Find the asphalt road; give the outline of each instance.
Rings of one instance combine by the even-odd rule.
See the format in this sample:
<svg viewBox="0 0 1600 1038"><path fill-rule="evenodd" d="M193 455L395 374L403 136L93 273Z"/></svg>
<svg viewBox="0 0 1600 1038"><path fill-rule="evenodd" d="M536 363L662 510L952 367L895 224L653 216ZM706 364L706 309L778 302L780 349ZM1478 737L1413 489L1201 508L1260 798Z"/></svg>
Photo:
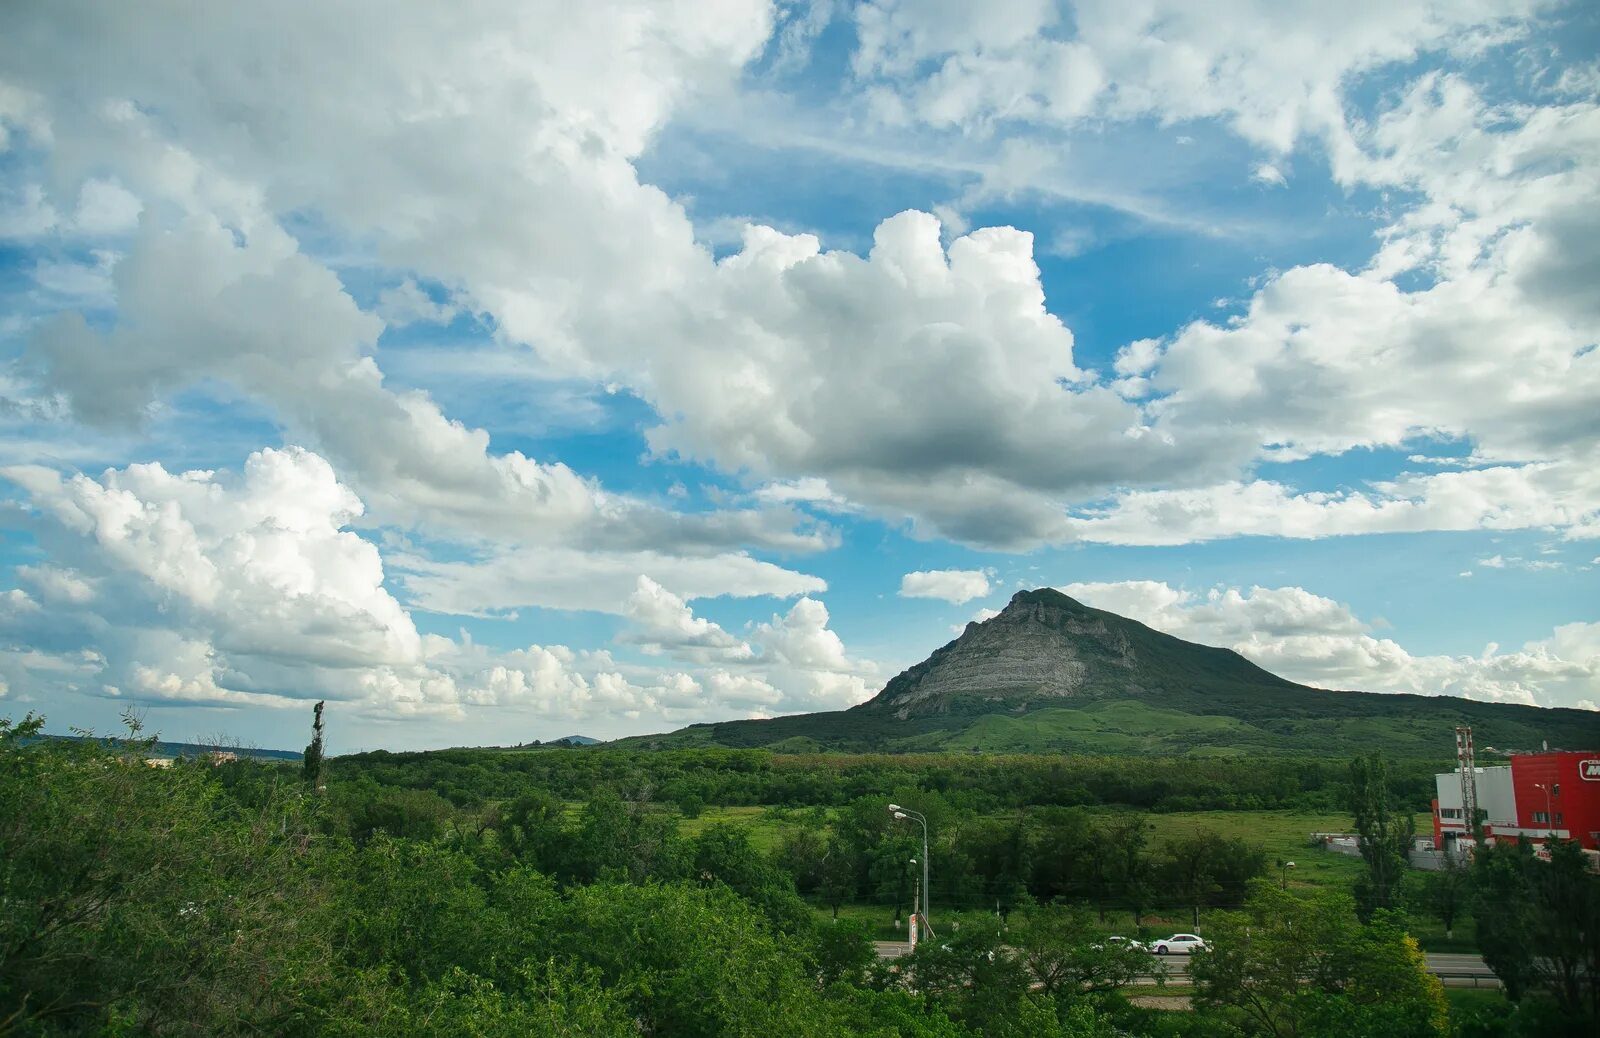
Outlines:
<svg viewBox="0 0 1600 1038"><path fill-rule="evenodd" d="M1441 977L1447 986L1477 986L1481 984L1498 984L1498 980L1479 955L1454 953L1427 953L1425 957L1430 971ZM1151 956L1152 961L1164 964L1168 980L1180 980L1187 975L1188 955ZM875 943L879 958L892 959L905 955L909 949L905 942L888 942L880 941Z"/></svg>

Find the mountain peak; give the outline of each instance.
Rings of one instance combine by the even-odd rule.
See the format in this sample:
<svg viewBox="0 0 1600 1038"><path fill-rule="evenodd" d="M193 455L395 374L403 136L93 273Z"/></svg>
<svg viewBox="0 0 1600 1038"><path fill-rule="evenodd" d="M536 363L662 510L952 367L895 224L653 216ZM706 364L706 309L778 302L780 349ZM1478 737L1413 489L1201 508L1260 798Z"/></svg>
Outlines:
<svg viewBox="0 0 1600 1038"><path fill-rule="evenodd" d="M1089 607L1053 587L1043 587L1035 589L1025 589L1017 591L1012 597L1002 612L1018 609L1026 609L1037 606L1075 609L1081 611L1087 611Z"/></svg>
<svg viewBox="0 0 1600 1038"><path fill-rule="evenodd" d="M981 623L969 624L960 636L896 677L863 709L886 710L903 719L961 709L1025 711L1031 703L1054 700L1088 701L1112 697L1149 698L1198 691L1215 686L1298 687L1255 666L1230 650L1197 645L1154 631L1134 620L1091 608L1054 588L1019 590L999 614Z"/></svg>

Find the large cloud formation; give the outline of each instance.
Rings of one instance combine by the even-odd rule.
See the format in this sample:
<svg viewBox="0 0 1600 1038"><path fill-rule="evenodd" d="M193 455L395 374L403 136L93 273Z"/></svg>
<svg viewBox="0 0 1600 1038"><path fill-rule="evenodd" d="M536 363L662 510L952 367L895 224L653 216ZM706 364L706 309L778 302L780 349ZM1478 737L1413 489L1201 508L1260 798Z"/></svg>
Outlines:
<svg viewBox="0 0 1600 1038"><path fill-rule="evenodd" d="M739 253L714 263L680 205L638 180L633 163L685 97L725 89L763 46L774 21L764 3L593 7L553 32L540 5L512 5L470 21L416 9L337 18L317 9L269 21L230 11L196 34L166 10L67 21L58 6L10 14L8 61L49 131L55 179L73 183L109 156L145 206L145 226L117 271L120 323L106 334L68 316L39 330L31 352L44 377L87 419L126 418L175 385L212 374L264 395L387 517L525 538L530 528L591 529L617 505L560 465L489 453L486 435L450 422L426 396L389 392L370 353L380 322L355 308L282 227L283 215L307 210L374 249L380 263L428 277L558 373L628 385L662 416L652 447L764 480L822 479L839 498L933 535L1004 548L1095 536L1068 511L1129 493L1227 486L1258 462L1443 435L1468 439L1505 463L1560 463L1594 439L1578 407L1594 393L1596 316L1577 290L1594 259L1567 217L1596 209L1593 99L1535 109L1487 106L1451 80L1426 80L1369 126L1347 116L1342 93L1349 78L1424 51L1472 50L1523 31L1536 4L1425 5L1333 19L1314 5L1244 5L1228 20L1149 5L1078 4L1071 19L1038 2L986 13L980 32L949 9L885 3L858 8L857 73L885 97L911 82L964 103L907 95L904 119L1065 126L1081 118L1221 119L1250 142L1283 152L1312 132L1342 180L1420 193L1368 271L1299 267L1272 280L1233 328L1199 323L1130 356L1111 380L1074 365L1071 333L1047 311L1028 233L991 227L943 242L933 217L909 212L883 222L867 256L823 251L817 238L752 226ZM786 511L683 520L624 506L610 537L819 547ZM161 313L178 280L205 269L194 316ZM244 45L286 55L281 64L223 60ZM66 47L85 58L69 84L50 55ZM1425 267L1434 285L1403 290L1395 278ZM1506 375L1527 388L1485 406Z"/></svg>
<svg viewBox="0 0 1600 1038"><path fill-rule="evenodd" d="M364 507L323 458L301 449L263 450L251 456L239 475L202 471L172 473L153 463L66 478L44 467L13 467L0 473L27 492L31 528L54 562L18 569L23 586L0 595L0 639L31 648L0 654L0 675L9 685L168 704L290 706L304 698L342 699L372 717L423 715L460 718L477 706L519 707L536 716L584 721L622 717L661 724L725 716L758 706L790 710L852 705L867 696L873 664L848 659L821 603L808 597L754 631L760 652L691 613L685 601L645 576L609 607L632 618L638 633L631 639L692 665L678 672L621 665L607 653L538 645L496 652L462 639L420 634L408 610L388 591L379 549L348 528Z"/></svg>
<svg viewBox="0 0 1600 1038"><path fill-rule="evenodd" d="M887 1L858 5L845 111L855 125L970 136L1026 158L1089 124L1216 122L1252 149L1257 177L1292 185L1297 154L1315 148L1340 188L1387 193L1391 212L1365 265L1309 264L1269 273L1236 319L1197 322L1125 348L1105 372L1080 364L1062 300L1047 300L1030 233L1006 226L968 230L915 209L882 219L862 253L826 249L818 236L750 225L737 252L719 257L698 236L684 203L642 180L637 167L678 111L733 92L774 41L780 65L819 30L760 0L666 3L484 3L472 11L366 2L216 7L199 23L184 4L111 5L65 0L0 12L0 139L22 181L3 198L0 234L70 242L69 257L37 266L27 304L5 329L26 344L0 388L0 422L76 424L114 438L191 391L242 395L306 450L256 453L236 481L128 463L100 478L14 467L53 549L5 602L21 662L124 693L212 702L357 689L372 702L441 712L534 699L639 712L724 700L763 710L861 698L871 667L848 658L813 596L741 637L686 612L696 597L821 594L822 580L762 556L822 551L838 543L827 514L875 515L930 537L1007 550L1055 543L1178 544L1225 536L1548 527L1570 538L1599 536L1600 308L1591 289L1600 270L1600 109L1592 81L1563 76L1533 102L1496 100L1454 73L1429 72L1353 114L1350 93L1363 77L1424 54L1464 59L1527 33L1543 2L1372 4L1362 11L1243 0L1198 14L1183 4L1020 1L970 10ZM699 510L610 489L559 460L503 448L421 390L394 387L381 346L387 329L469 318L546 377L603 385L646 403L653 459L701 462L746 489ZM641 626L635 644L684 657L682 674L631 673L606 653L535 647L503 652L418 632L395 589L416 609L483 617L532 606L607 612ZM1469 445L1464 471L1403 471L1355 488L1260 476L1261 466L1441 440ZM115 584L153 612L126 625L100 609ZM305 490L308 511L282 503L273 472ZM7 457L33 447L22 425L6 424ZM380 549L350 527L401 530Z"/></svg>

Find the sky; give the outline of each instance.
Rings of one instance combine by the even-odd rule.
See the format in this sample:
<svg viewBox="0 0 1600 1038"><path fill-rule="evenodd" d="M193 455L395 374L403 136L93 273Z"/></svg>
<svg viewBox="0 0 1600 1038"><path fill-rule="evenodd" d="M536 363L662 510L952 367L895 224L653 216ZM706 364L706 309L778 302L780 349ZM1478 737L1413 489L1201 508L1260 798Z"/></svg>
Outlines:
<svg viewBox="0 0 1600 1038"><path fill-rule="evenodd" d="M116 731L126 710L166 737L294 748L308 740L311 702L328 700L329 752L615 737L705 721L849 707L1024 588L1049 586L1312 685L1597 709L1600 679L1600 7L1561 1L989 0L374 3L357 0L210 5L58 1L0 7L0 716L46 715L50 730Z"/></svg>

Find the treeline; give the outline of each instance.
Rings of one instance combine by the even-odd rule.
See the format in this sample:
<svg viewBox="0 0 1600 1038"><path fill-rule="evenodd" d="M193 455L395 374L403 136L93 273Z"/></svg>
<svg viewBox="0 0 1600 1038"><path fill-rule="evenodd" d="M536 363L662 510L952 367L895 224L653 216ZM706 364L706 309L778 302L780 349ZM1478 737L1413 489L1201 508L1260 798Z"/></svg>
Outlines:
<svg viewBox="0 0 1600 1038"><path fill-rule="evenodd" d="M1106 819L1079 808L1036 808L999 817L981 815L938 794L919 794L916 803L928 818L932 840L932 900L943 909L979 910L1005 916L1020 906L1061 899L1092 905L1102 916L1125 911L1133 921L1155 907L1190 912L1242 904L1249 880L1264 873L1268 860L1259 844L1203 831L1156 841L1145 816L1135 811ZM693 841L679 835L681 812L672 806L625 798L605 786L576 810L547 792L527 792L509 801L459 809L432 792L362 783L330 788L325 826L359 846L380 835L482 844L568 883L588 883L607 876L681 878L694 874L697 845L744 831L714 824ZM766 859L798 894L837 912L843 905L880 907L880 921L899 925L921 875L922 831L892 818L889 796L867 796L835 809L778 811L778 839ZM241 772L265 780L265 768L232 766L220 770L222 779L237 785Z"/></svg>
<svg viewBox="0 0 1600 1038"><path fill-rule="evenodd" d="M957 754L858 755L843 754L787 755L758 750L643 751L543 748L518 750L465 749L408 753L374 752L335 758L329 772L351 782L367 778L380 785L433 790L460 807L513 798L525 792L544 791L565 799L583 799L601 785L658 801L708 805L842 806L861 798L908 790L937 793L983 813L1019 807L1119 805L1157 811L1300 809L1339 810L1345 801L1346 774L1344 761L1313 757L1166 757ZM1433 776L1446 762L1407 760L1390 762L1390 783L1396 794L1413 804L1426 805L1433 797Z"/></svg>
<svg viewBox="0 0 1600 1038"><path fill-rule="evenodd" d="M938 794L926 794L916 804L927 816L932 836L932 900L943 908L986 910L1005 917L1019 907L1050 901L1070 901L1096 907L1103 922L1111 912L1124 911L1134 928L1145 911L1156 907L1198 912L1203 908L1242 905L1249 881L1266 871L1266 854L1258 844L1205 831L1153 842L1146 818L1135 813L1099 819L1078 808L1042 808L998 818L977 815L952 805ZM773 858L792 876L799 891L836 911L845 904L887 905L897 921L921 874L922 830L893 820L886 797L864 797L829 815L800 812L785 823Z"/></svg>

